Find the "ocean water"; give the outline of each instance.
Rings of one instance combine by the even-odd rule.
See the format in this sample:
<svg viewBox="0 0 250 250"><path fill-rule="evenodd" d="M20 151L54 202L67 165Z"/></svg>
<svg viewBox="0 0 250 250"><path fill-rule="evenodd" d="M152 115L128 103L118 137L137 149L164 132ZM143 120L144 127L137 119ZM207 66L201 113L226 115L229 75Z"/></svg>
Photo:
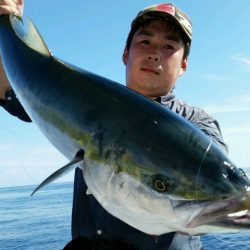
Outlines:
<svg viewBox="0 0 250 250"><path fill-rule="evenodd" d="M59 184L51 184L32 197L30 195L35 186L29 186L6 188L0 188L0 249L3 250L52 250L62 249L71 238L71 217L72 201L73 183L61 183Z"/></svg>
<svg viewBox="0 0 250 250"><path fill-rule="evenodd" d="M61 250L71 238L71 215L72 203L73 183L59 183L57 184L51 184L32 197L30 195L36 186L29 186L6 188L0 188L0 250L7 250ZM250 231L231 234L224 234L214 235L210 234L202 237L203 244L206 250L250 250Z"/></svg>

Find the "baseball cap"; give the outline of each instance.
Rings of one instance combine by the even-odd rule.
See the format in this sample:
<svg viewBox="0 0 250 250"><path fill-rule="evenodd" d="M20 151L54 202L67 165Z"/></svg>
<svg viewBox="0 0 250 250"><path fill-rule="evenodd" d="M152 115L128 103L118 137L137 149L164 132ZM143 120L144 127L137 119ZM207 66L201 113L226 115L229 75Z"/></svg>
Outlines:
<svg viewBox="0 0 250 250"><path fill-rule="evenodd" d="M162 18L168 20L168 19L173 21L179 26L186 36L191 43L192 37L192 24L190 18L182 11L174 5L170 3L165 3L167 4L158 4L147 7L139 12L138 14L132 22L131 24L131 28L132 28L137 24L145 21L149 19L160 18Z"/></svg>

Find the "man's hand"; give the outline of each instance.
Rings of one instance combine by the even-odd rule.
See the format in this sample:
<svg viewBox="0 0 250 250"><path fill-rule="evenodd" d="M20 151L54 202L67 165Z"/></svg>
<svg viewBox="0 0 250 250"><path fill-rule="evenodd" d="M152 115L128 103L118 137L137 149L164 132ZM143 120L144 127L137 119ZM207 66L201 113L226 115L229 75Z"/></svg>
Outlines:
<svg viewBox="0 0 250 250"><path fill-rule="evenodd" d="M14 14L21 17L23 13L24 1L25 0L0 0L0 15L7 14Z"/></svg>

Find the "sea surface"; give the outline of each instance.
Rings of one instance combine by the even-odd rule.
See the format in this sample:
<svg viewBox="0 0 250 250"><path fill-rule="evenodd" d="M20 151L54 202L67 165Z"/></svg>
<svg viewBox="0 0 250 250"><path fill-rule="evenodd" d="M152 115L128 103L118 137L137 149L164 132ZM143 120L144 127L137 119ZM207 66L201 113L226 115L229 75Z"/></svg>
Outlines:
<svg viewBox="0 0 250 250"><path fill-rule="evenodd" d="M71 217L72 201L73 183L59 183L57 184L52 184L40 191L33 197L29 197L36 186L29 186L5 188L0 188L0 250L7 250L61 250L71 238ZM232 234L208 235L202 237L203 244L206 250L250 250L250 231Z"/></svg>

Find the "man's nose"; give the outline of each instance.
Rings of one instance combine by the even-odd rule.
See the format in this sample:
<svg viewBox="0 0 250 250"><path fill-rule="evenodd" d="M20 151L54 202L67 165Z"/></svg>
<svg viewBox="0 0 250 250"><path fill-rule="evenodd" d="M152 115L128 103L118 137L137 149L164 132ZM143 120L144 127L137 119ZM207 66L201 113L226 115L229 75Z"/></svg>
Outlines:
<svg viewBox="0 0 250 250"><path fill-rule="evenodd" d="M160 61L160 57L158 53L156 53L152 52L147 55L147 60L156 62Z"/></svg>

